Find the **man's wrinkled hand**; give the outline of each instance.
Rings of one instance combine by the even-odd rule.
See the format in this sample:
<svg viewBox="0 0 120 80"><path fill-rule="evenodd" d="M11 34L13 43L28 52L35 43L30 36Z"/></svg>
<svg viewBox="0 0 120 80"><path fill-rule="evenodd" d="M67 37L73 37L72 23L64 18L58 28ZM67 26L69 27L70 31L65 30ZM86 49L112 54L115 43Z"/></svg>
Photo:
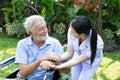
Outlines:
<svg viewBox="0 0 120 80"><path fill-rule="evenodd" d="M48 53L49 57L49 60L52 61L56 62L60 62L60 58L61 59L59 54L51 52L52 53Z"/></svg>
<svg viewBox="0 0 120 80"><path fill-rule="evenodd" d="M48 61L43 61L40 63L40 67L45 70L50 70L52 68L49 66L54 64L55 63Z"/></svg>
<svg viewBox="0 0 120 80"><path fill-rule="evenodd" d="M43 61L40 63L40 67L45 70L56 69L54 68L53 68L52 64L53 65L55 66L61 64L58 62L47 61Z"/></svg>

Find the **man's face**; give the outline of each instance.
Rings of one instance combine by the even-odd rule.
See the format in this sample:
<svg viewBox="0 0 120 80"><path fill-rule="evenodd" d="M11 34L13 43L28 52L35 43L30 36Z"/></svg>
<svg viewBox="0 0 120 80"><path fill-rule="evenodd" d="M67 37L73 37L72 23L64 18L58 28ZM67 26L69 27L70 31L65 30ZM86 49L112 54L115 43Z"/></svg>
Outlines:
<svg viewBox="0 0 120 80"><path fill-rule="evenodd" d="M48 30L46 24L46 22L42 20L40 21L36 21L32 26L34 27L32 32L31 33L32 38L38 41L45 41L47 39L48 35Z"/></svg>

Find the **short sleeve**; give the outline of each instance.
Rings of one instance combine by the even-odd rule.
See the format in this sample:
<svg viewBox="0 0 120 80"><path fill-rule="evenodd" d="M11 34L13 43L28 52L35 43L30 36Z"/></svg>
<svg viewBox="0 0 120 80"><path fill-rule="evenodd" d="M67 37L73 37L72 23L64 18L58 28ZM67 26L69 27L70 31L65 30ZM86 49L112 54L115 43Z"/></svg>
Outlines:
<svg viewBox="0 0 120 80"><path fill-rule="evenodd" d="M69 27L67 36L68 44L68 45L72 45L72 40L73 42L72 38L72 34L71 36L70 31L71 29Z"/></svg>
<svg viewBox="0 0 120 80"><path fill-rule="evenodd" d="M104 46L104 44L100 36L98 36L97 45L96 56L100 55L101 54L102 54ZM90 58L91 56L91 52L90 48L86 51L86 55Z"/></svg>
<svg viewBox="0 0 120 80"><path fill-rule="evenodd" d="M101 37L98 35L97 48L99 50L103 50L104 46L104 43Z"/></svg>
<svg viewBox="0 0 120 80"><path fill-rule="evenodd" d="M24 42L19 41L17 45L15 59L15 63L20 63L27 64L28 58L26 51L26 49L23 43Z"/></svg>
<svg viewBox="0 0 120 80"><path fill-rule="evenodd" d="M54 47L54 51L60 55L64 53L64 52L63 48L61 44L57 39L55 43L56 46Z"/></svg>
<svg viewBox="0 0 120 80"><path fill-rule="evenodd" d="M91 51L89 50L90 51L86 51L87 58L88 56L90 59L91 55Z"/></svg>

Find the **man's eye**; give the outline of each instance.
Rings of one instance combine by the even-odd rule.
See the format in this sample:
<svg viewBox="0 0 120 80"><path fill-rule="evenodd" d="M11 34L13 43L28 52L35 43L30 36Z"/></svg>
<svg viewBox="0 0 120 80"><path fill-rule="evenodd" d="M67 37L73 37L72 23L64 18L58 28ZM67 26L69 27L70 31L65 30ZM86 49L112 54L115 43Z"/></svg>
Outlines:
<svg viewBox="0 0 120 80"><path fill-rule="evenodd" d="M39 31L42 31L42 29L39 29Z"/></svg>

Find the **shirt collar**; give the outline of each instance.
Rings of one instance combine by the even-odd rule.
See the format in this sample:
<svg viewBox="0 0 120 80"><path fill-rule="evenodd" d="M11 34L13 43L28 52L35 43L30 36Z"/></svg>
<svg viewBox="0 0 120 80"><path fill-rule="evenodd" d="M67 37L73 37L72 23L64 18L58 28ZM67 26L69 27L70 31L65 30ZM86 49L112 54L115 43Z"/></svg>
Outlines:
<svg viewBox="0 0 120 80"><path fill-rule="evenodd" d="M29 36L26 40L27 44L30 45L35 45L33 41L31 36ZM50 41L50 37L48 37L45 41L46 46L47 45L51 44Z"/></svg>
<svg viewBox="0 0 120 80"><path fill-rule="evenodd" d="M90 32L90 33L87 39L81 43L80 48L79 46L80 50L85 49L90 46L90 42L92 31L91 29Z"/></svg>

